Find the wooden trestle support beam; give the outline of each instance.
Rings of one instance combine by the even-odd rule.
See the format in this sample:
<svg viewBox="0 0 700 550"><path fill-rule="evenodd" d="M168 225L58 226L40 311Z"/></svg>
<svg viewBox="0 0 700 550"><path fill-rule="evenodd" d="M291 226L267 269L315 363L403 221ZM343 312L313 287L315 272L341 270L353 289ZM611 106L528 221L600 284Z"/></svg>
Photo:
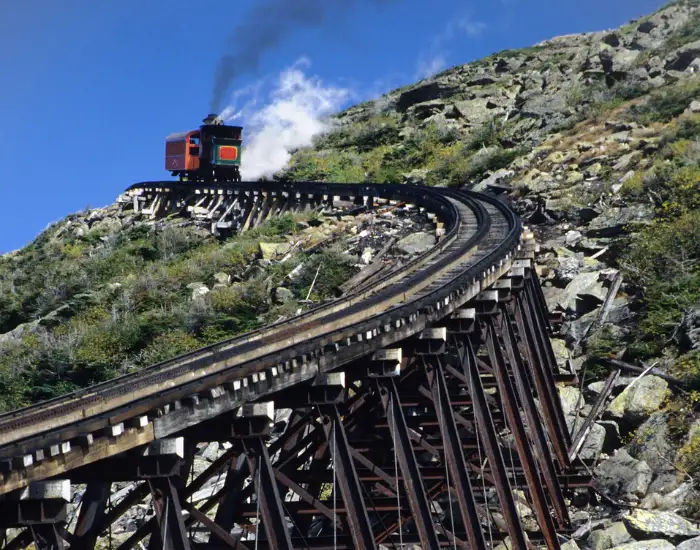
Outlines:
<svg viewBox="0 0 700 550"><path fill-rule="evenodd" d="M130 537L112 543L119 550L148 547L177 550L260 549L352 549L402 548L415 543L426 549L453 547L487 550L508 536L514 549L523 550L544 544L549 550L560 549L560 535L571 528L564 493L587 484L587 478L573 470L568 455L570 439L555 384L568 377L559 371L549 342L546 309L531 258L516 260L507 275L440 323L390 349L384 349L342 367L342 371L319 374L313 382L295 385L271 396L187 428L174 436L68 471L64 479L36 482L0 500L0 527L15 530L2 547L16 550L34 543L38 549L95 548L96 541L109 536L111 526L132 507L147 502L153 512ZM227 450L196 477L190 474L198 443L228 440ZM76 520L70 522L66 512L72 485L85 484ZM519 516L524 503L532 509L539 529L527 533ZM133 490L116 502L111 502L112 483L133 481Z"/></svg>

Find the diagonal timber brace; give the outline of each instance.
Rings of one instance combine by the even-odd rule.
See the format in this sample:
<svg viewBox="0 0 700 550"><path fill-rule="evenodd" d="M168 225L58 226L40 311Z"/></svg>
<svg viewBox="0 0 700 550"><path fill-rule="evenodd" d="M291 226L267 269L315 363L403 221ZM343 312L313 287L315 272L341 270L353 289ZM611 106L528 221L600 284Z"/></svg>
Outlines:
<svg viewBox="0 0 700 550"><path fill-rule="evenodd" d="M474 550L485 550L486 546L469 478L463 450L453 412L439 356L431 357L431 364L424 364L436 411L441 434L444 444L444 451L451 480L457 495L462 522L466 528L470 547Z"/></svg>
<svg viewBox="0 0 700 550"><path fill-rule="evenodd" d="M420 475L415 455L411 443L408 430L395 384L392 378L377 378L378 390L387 418L399 465L403 476L404 486L422 546L426 550L436 550L440 548L427 497Z"/></svg>

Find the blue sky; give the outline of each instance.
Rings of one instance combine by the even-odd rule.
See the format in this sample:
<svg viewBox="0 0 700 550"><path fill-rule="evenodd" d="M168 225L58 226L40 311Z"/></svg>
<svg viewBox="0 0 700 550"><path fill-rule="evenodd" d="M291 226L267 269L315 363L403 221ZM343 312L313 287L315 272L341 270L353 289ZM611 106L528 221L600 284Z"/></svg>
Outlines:
<svg viewBox="0 0 700 550"><path fill-rule="evenodd" d="M139 2L135 0L5 0L0 21L0 140L0 164L3 168L0 185L5 203L0 216L0 254L25 245L49 223L84 207L109 204L125 188L136 181L171 178L162 168L163 138L171 132L195 128L210 108L215 72L222 54L247 51L232 32L245 24L254 37L257 29L273 28L275 38L261 54L258 65L236 75L224 97L225 101L233 91L279 74L304 56L304 72L327 85L346 89L345 103L360 101L416 80L426 70L463 63L503 49L523 47L556 35L615 27L659 8L664 2L657 0L492 0L487 2L444 0L421 2L414 0L303 0L308 3L321 2L326 11L312 24L300 20L288 25L282 4L302 0L208 0L201 2L178 0ZM255 14L265 13L270 20L255 20ZM264 44L269 35L261 31L257 37ZM246 63L233 60L235 66L245 67Z"/></svg>

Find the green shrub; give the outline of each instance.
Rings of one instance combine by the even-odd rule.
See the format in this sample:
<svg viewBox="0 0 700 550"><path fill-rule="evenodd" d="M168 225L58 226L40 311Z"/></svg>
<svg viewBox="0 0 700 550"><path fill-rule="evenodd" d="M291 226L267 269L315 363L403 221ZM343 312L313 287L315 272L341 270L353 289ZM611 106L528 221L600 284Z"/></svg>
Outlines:
<svg viewBox="0 0 700 550"><path fill-rule="evenodd" d="M653 122L666 122L679 115L687 108L692 100L698 97L700 93L700 79L696 79L689 81L684 81L674 86L666 87L662 90L652 92L646 101L641 103L630 106L628 110L628 116L633 119L642 123L647 124Z"/></svg>
<svg viewBox="0 0 700 550"><path fill-rule="evenodd" d="M152 364L157 363L196 349L202 345L197 338L181 329L177 329L159 335L144 349L142 356L142 360L144 364Z"/></svg>
<svg viewBox="0 0 700 550"><path fill-rule="evenodd" d="M352 273L352 259L337 248L331 248L313 256L304 266L301 272L292 285L292 289L298 299L305 299L314 280L316 279L311 292L310 299L318 301L334 297L338 288Z"/></svg>
<svg viewBox="0 0 700 550"><path fill-rule="evenodd" d="M700 210L695 209L670 218L657 218L634 238L628 250L624 253L622 264L627 276L644 288L644 311L639 326L640 338L630 346L632 354L641 357L658 355L667 344L685 309L700 302L700 274L697 270L697 264L700 257Z"/></svg>

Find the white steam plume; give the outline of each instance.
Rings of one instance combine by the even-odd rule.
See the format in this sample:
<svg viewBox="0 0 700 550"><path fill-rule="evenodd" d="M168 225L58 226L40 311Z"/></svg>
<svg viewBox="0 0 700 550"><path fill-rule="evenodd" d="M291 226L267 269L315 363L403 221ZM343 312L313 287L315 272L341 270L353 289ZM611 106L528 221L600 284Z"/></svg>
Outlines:
<svg viewBox="0 0 700 550"><path fill-rule="evenodd" d="M261 91L265 82L261 81L233 94L232 103L223 110L220 116L224 121L236 121L244 125L244 144L241 169L243 180L252 180L270 176L286 166L294 149L311 145L313 137L327 131L331 125L327 117L341 108L352 95L348 89L326 85L317 77L304 74L310 64L307 58L302 58L281 73L264 100L260 101Z"/></svg>

